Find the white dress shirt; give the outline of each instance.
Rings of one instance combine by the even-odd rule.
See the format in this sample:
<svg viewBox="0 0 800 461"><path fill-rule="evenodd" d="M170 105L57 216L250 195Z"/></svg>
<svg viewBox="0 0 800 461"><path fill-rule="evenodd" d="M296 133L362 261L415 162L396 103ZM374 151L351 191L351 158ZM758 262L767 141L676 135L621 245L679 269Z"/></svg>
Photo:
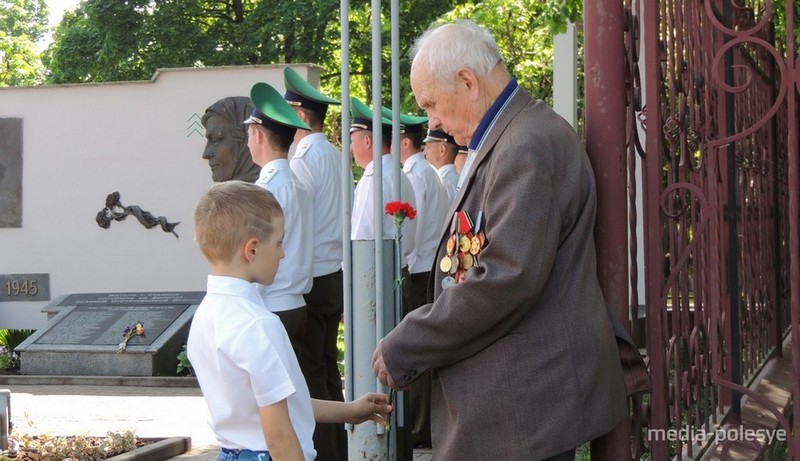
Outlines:
<svg viewBox="0 0 800 461"><path fill-rule="evenodd" d="M442 183L447 193L448 199L448 209L454 199L458 188L459 175L454 164L446 164L439 168L437 172Z"/></svg>
<svg viewBox="0 0 800 461"><path fill-rule="evenodd" d="M258 407L268 406L285 399L288 405L290 420L298 438L306 460L316 459L312 436L315 429L315 422L309 391L285 329L279 318L265 308L256 285L239 278L210 275L208 279L206 295L193 316L187 343L187 353L209 409L211 427L220 445L225 448L268 451L262 428Z"/></svg>
<svg viewBox="0 0 800 461"><path fill-rule="evenodd" d="M417 215L415 246L409 257L409 273L414 274L431 271L445 218L450 203L447 198L447 194L436 171L425 158L423 153L419 152L409 157L403 164L403 169L412 185L415 195Z"/></svg>
<svg viewBox="0 0 800 461"><path fill-rule="evenodd" d="M283 210L284 216L284 235L283 244L285 256L280 262L273 283L267 286L260 285L260 291L269 310L275 312L290 310L305 306L304 294L309 292L312 285L313 217L312 192L291 172L288 159L277 159L269 162L263 167L256 184L268 190L273 194Z"/></svg>
<svg viewBox="0 0 800 461"><path fill-rule="evenodd" d="M374 175L373 162L370 162L366 167L362 176L355 188L351 218L351 240L376 240L376 235L374 223ZM401 267L405 267L411 252L415 246L416 220L405 219L401 227ZM385 210L385 205L392 200L396 186L394 182L394 178L391 155L385 154L382 158L382 166L383 202L381 210ZM412 186L405 174L401 170L400 175L400 201L408 203L416 209L416 202ZM384 213L382 239L395 239L395 226L393 217Z"/></svg>
<svg viewBox="0 0 800 461"><path fill-rule="evenodd" d="M293 157L290 162L290 168L300 181L313 191L313 226L314 230L313 245L313 276L317 277L341 270L343 249L342 239L343 219L341 196L342 154L327 139L323 133L313 133L306 136L298 142Z"/></svg>

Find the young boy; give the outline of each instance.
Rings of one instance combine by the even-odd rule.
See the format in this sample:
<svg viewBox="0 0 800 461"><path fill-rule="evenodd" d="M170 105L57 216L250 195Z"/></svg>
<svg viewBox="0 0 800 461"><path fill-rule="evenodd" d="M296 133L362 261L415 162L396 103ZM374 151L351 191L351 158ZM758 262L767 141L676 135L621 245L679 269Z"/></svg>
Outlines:
<svg viewBox="0 0 800 461"><path fill-rule="evenodd" d="M250 460L313 460L316 456L312 439L316 421L359 423L369 420L383 423L391 409L386 394L369 393L353 402L338 402L311 399L287 334L279 318L267 309L255 283L268 285L272 282L284 252L282 248L284 219L281 208L271 193L256 185L233 180L216 184L201 198L194 212L196 242L211 266L206 295L194 315L188 339L188 354L210 412L210 424L222 448L217 461Z"/></svg>

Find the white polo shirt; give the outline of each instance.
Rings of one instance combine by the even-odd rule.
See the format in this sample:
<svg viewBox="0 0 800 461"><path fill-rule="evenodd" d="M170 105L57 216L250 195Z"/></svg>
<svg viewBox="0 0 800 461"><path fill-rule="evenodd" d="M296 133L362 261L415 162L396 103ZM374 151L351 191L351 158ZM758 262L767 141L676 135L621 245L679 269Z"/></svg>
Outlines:
<svg viewBox="0 0 800 461"><path fill-rule="evenodd" d="M327 139L323 133L313 133L306 136L297 143L295 151L290 163L290 167L300 181L306 185L313 193L313 276L317 277L338 271L342 266L343 245L342 241L343 219L341 198L342 154Z"/></svg>
<svg viewBox="0 0 800 461"><path fill-rule="evenodd" d="M257 286L242 279L209 275L207 285L207 293L194 314L187 342L187 354L199 383L210 414L209 424L221 446L225 448L261 451L269 450L265 440L258 409L286 399L290 418L301 445L305 460L310 461L316 457L312 437L316 426L309 392L287 334L279 318L265 308Z"/></svg>
<svg viewBox="0 0 800 461"><path fill-rule="evenodd" d="M267 286L259 285L260 291L269 310L275 312L290 310L305 306L303 294L308 293L312 287L313 223L312 192L291 172L288 159L277 159L269 162L263 167L256 184L268 190L274 195L284 212L284 235L283 244L285 256L280 262L273 283Z"/></svg>
<svg viewBox="0 0 800 461"><path fill-rule="evenodd" d="M362 176L355 188L351 218L351 240L372 240L376 238L374 222L374 173L373 162L370 162L366 167ZM384 154L382 158L382 164L383 204L381 209L385 211L385 205L392 200L396 188L392 166L392 158L390 154ZM408 259L415 246L416 218L414 220L405 219L401 228L402 235L401 244L401 267L406 267ZM400 201L409 203L412 207L417 208L413 188L405 174L401 170ZM393 217L384 213L382 239L395 239L395 226Z"/></svg>

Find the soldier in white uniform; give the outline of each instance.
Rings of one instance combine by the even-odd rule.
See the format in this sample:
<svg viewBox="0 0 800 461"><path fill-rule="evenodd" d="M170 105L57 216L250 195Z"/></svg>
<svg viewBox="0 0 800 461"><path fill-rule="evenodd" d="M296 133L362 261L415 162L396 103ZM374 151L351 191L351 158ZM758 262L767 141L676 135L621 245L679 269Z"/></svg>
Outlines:
<svg viewBox="0 0 800 461"><path fill-rule="evenodd" d="M285 98L311 130L297 129L294 139L294 154L290 161L290 167L300 181L313 191L313 281L311 291L304 296L307 313L304 341L299 361L312 398L343 401L343 388L338 366L338 329L343 313L342 235L343 221L341 194L342 154L327 138L323 132L328 106L341 104L337 100L327 97L313 87L289 66L284 71ZM317 461L346 461L348 455L346 431L343 424L317 423L314 435L314 442L317 453Z"/></svg>
<svg viewBox="0 0 800 461"><path fill-rule="evenodd" d="M428 134L423 141L424 145L424 154L429 163L435 168L440 179L447 193L448 199L448 207L452 202L456 193L459 174L454 163L459 147L456 143L453 137L441 130L438 129L434 130L428 130Z"/></svg>
<svg viewBox="0 0 800 461"><path fill-rule="evenodd" d="M312 282L313 215L312 202L312 193L289 168L288 152L297 129L310 129L273 87L265 83L257 83L252 87L250 96L254 106L253 114L244 122L248 127L248 146L254 162L262 168L256 184L272 192L283 210L285 235L283 245L286 256L279 267L272 284L268 286L260 286L259 290L269 310L278 315L285 327L298 357L301 350L307 315L304 295L310 291Z"/></svg>
<svg viewBox="0 0 800 461"><path fill-rule="evenodd" d="M362 101L351 97L351 110L353 117L350 130L351 148L355 162L365 170L355 189L351 218L351 240L395 239L395 224L392 216L384 214L382 232L376 232L374 224L374 186L373 151L374 140L373 133L372 111ZM382 161L383 209L391 200L399 186L400 201L409 203L412 207L417 208L416 202L412 186L405 174L401 171L399 185L395 183L390 152L391 140L391 121L383 117L382 122ZM401 267L407 268L410 254L415 249L416 220L405 219L401 228Z"/></svg>

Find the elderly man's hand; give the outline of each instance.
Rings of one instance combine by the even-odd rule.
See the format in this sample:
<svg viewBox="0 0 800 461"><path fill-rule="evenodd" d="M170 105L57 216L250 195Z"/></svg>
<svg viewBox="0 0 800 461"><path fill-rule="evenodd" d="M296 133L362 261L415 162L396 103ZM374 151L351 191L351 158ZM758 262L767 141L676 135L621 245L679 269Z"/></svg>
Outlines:
<svg viewBox="0 0 800 461"><path fill-rule="evenodd" d="M373 354L372 361L372 367L374 373L381 383L393 389L398 389L394 382L385 365L382 354L381 343L379 342Z"/></svg>

